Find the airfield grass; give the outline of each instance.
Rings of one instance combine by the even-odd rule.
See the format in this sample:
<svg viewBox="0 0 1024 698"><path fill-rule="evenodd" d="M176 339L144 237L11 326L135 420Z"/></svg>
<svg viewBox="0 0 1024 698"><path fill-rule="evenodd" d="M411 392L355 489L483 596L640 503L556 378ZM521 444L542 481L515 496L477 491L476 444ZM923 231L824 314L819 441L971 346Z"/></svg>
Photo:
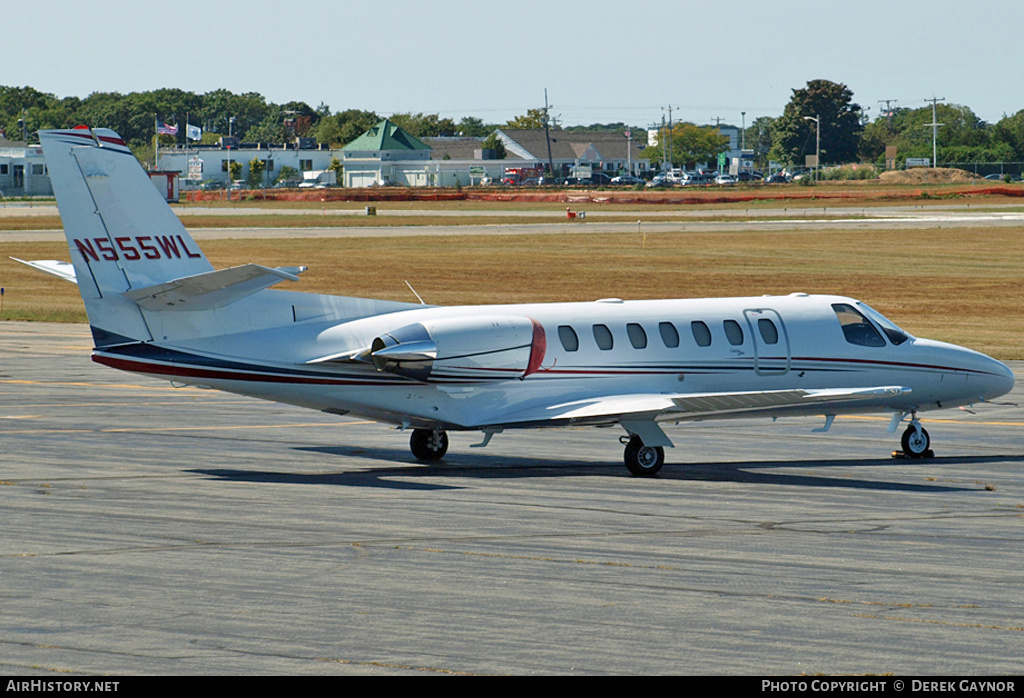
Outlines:
<svg viewBox="0 0 1024 698"><path fill-rule="evenodd" d="M278 288L416 302L405 282L409 282L427 303L440 305L592 300L609 297L632 299L806 293L835 293L861 298L913 334L969 346L1002 359L1024 359L1024 314L1020 310L1024 272L1024 227L988 229L872 230L832 232L778 231L667 232L650 234L589 234L575 229L562 235L428 236L373 238L288 238L203 241L203 250L217 269L254 261L269 266L309 266L300 283L283 283ZM0 285L6 289L0 319L79 322L86 320L75 285L40 273L7 259L69 259L65 243L0 243Z"/></svg>

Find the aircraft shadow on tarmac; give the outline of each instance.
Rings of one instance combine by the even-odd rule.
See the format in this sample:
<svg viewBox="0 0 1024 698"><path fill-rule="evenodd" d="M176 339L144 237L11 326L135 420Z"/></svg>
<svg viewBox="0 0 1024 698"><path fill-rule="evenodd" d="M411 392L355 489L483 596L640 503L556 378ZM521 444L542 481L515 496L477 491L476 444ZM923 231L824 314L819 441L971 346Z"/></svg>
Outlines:
<svg viewBox="0 0 1024 698"><path fill-rule="evenodd" d="M319 473L232 469L192 469L188 471L228 481L290 484L335 485L350 487L371 487L404 490L437 490L462 489L467 486L464 482L445 484L443 478L474 478L483 480L597 476L630 478L620 462L563 462L547 459L498 455L479 457L468 454L450 454L442 461L428 465L416 462L398 465L410 457L407 451L396 449L362 449L338 447L304 447L297 450L344 458L353 456L389 462L391 467L359 467L350 471ZM712 463L681 463L668 465L655 477L660 480L680 481L727 482L784 486L835 488L929 493L980 491L981 486L974 486L862 479L850 476L849 469L869 467L876 468L928 463L933 465L936 474L961 475L958 466L1020 461L1018 457L1000 456L931 458L926 461L903 461L896 459L862 459L825 462L818 460L752 461ZM827 476L824 471L836 468L844 469L838 476ZM806 469L809 473L778 472L785 469ZM430 478L429 482L414 479Z"/></svg>

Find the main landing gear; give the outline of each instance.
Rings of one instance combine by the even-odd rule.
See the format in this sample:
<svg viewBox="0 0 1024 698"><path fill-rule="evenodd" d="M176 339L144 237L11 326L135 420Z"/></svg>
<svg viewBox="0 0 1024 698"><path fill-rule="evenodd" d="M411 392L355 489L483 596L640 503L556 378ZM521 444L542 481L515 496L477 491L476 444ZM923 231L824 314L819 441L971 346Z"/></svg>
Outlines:
<svg viewBox="0 0 1024 698"><path fill-rule="evenodd" d="M413 455L420 461L429 462L440 460L446 454L449 444L448 434L443 430L420 429L414 429L410 439L410 447Z"/></svg>
<svg viewBox="0 0 1024 698"><path fill-rule="evenodd" d="M635 434L628 437L623 437L619 440L625 444L624 457L624 463L631 474L638 477L649 477L655 475L663 466L665 457L663 447L659 446L655 447L645 445L640 437Z"/></svg>

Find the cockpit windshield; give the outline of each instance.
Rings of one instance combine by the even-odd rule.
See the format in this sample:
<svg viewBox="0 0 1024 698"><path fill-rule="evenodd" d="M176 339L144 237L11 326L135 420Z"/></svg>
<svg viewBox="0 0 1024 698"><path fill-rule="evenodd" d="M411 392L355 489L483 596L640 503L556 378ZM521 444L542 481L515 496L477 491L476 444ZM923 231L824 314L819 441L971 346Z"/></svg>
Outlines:
<svg viewBox="0 0 1024 698"><path fill-rule="evenodd" d="M862 312L850 304L842 303L834 303L832 307L839 321L846 339L851 344L870 347L885 347L886 343L883 337Z"/></svg>
<svg viewBox="0 0 1024 698"><path fill-rule="evenodd" d="M848 342L862 346L877 347L883 347L887 344L878 329L879 327L893 345L898 345L908 340L909 336L890 321L879 313L863 303L857 302L855 306L844 303L837 303L832 305Z"/></svg>
<svg viewBox="0 0 1024 698"><path fill-rule="evenodd" d="M895 324L880 313L863 303L858 301L857 305L880 327L893 345L899 345L908 340L910 336Z"/></svg>

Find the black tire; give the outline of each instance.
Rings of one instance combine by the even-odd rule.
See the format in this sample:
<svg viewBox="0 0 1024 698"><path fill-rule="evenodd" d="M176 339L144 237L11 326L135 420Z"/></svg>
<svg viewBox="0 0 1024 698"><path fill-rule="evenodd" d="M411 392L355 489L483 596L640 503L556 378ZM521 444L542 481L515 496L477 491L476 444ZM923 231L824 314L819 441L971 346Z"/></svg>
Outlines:
<svg viewBox="0 0 1024 698"><path fill-rule="evenodd" d="M915 426L910 426L904 432L901 439L901 445L904 455L909 458L920 458L927 457L930 453L930 438L927 431L922 428L919 433Z"/></svg>
<svg viewBox="0 0 1024 698"><path fill-rule="evenodd" d="M624 463L631 474L637 477L650 477L659 472L664 463L664 448L645 446L639 436L633 435L625 446L624 457Z"/></svg>
<svg viewBox="0 0 1024 698"><path fill-rule="evenodd" d="M436 431L428 429L414 429L410 439L410 446L413 456L421 461L430 462L440 460L446 454L449 443L448 436L445 431Z"/></svg>

